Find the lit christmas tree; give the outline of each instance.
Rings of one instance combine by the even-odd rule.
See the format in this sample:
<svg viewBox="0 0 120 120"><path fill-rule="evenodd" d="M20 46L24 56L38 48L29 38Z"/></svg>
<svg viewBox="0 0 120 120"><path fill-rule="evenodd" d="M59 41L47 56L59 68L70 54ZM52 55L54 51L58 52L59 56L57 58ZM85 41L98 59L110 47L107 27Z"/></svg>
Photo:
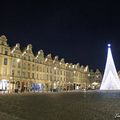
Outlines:
<svg viewBox="0 0 120 120"><path fill-rule="evenodd" d="M109 43L108 46L108 51L106 65L103 78L102 83L100 89L101 90L120 90L120 82L115 66L114 61L112 55L111 49L111 45Z"/></svg>

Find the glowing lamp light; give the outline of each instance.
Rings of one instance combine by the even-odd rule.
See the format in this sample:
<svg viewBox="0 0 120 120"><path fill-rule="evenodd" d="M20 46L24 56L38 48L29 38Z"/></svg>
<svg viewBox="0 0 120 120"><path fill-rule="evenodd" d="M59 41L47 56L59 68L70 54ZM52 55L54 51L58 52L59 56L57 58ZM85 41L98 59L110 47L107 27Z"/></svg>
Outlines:
<svg viewBox="0 0 120 120"><path fill-rule="evenodd" d="M47 59L46 57L45 62L47 62L48 58Z"/></svg>
<svg viewBox="0 0 120 120"><path fill-rule="evenodd" d="M74 71L74 75L76 72L77 71Z"/></svg>
<svg viewBox="0 0 120 120"><path fill-rule="evenodd" d="M108 47L111 47L111 44L108 44Z"/></svg>
<svg viewBox="0 0 120 120"><path fill-rule="evenodd" d="M20 61L20 59L17 59L17 63L21 62Z"/></svg>
<svg viewBox="0 0 120 120"><path fill-rule="evenodd" d="M54 67L54 71L55 70L58 68Z"/></svg>

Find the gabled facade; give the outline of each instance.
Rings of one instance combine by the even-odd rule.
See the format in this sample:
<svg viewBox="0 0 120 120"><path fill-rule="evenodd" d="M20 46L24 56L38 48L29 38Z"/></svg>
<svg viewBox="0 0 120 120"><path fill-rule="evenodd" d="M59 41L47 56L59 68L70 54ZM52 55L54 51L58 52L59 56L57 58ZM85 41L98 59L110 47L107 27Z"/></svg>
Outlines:
<svg viewBox="0 0 120 120"><path fill-rule="evenodd" d="M15 91L60 91L67 90L82 89L87 88L90 83L89 80L89 68L88 66L84 67L84 66L78 64L66 63L65 62L64 58L60 59L59 58L58 56L53 57L50 53L46 56L45 57L43 50L38 51L37 55L35 55L32 51L32 45L28 44L26 48L23 50L21 50L20 45L18 42L14 47L11 48L7 43L7 39L4 35L0 37L0 90L5 90L10 92Z"/></svg>

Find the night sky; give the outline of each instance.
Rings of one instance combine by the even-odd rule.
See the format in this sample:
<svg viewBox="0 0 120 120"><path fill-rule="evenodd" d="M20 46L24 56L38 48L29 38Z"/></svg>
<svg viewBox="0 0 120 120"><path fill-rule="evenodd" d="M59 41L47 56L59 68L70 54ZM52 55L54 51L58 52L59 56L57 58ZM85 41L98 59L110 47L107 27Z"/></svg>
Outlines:
<svg viewBox="0 0 120 120"><path fill-rule="evenodd" d="M106 60L107 48L107 44L110 43L112 44L112 51L116 66L118 71L120 68L120 3L114 1L102 1L96 0L96 2L90 2L90 0L82 0L82 2L74 2L76 1L70 2L69 0L62 2L63 1L58 2L57 0L48 2L44 0L39 0L45 2L36 2L36 0L31 1L29 0L24 0L24 2L21 0L17 1L8 0L10 1L5 1L0 3L0 35L7 35L9 45L12 46L19 42L22 49L28 45L26 44L33 44L33 52L36 54L38 50L43 49L46 55L52 53L53 56L58 55L60 59L65 57L65 62L74 63L80 63L80 65L89 65L90 69L94 69L99 68L102 72L104 69Z"/></svg>

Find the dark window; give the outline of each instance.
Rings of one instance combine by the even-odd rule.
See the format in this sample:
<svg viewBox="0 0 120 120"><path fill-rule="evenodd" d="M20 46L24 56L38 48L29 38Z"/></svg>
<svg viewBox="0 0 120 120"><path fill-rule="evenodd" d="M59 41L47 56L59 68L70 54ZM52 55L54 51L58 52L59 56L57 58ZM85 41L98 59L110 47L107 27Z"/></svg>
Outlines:
<svg viewBox="0 0 120 120"><path fill-rule="evenodd" d="M8 62L6 57L5 59L4 57L4 65L7 65L7 61Z"/></svg>
<svg viewBox="0 0 120 120"><path fill-rule="evenodd" d="M24 63L23 65L23 69L26 69L26 64Z"/></svg>
<svg viewBox="0 0 120 120"><path fill-rule="evenodd" d="M47 74L49 71L47 67L47 69Z"/></svg>
<svg viewBox="0 0 120 120"><path fill-rule="evenodd" d="M62 76L62 72L61 70L61 74Z"/></svg>
<svg viewBox="0 0 120 120"><path fill-rule="evenodd" d="M32 73L32 77L34 80L34 73Z"/></svg>
<svg viewBox="0 0 120 120"><path fill-rule="evenodd" d="M39 68L37 65L37 70L38 72Z"/></svg>
<svg viewBox="0 0 120 120"><path fill-rule="evenodd" d="M25 77L25 73L24 71L22 75L23 77L24 79Z"/></svg>
<svg viewBox="0 0 120 120"><path fill-rule="evenodd" d="M37 80L38 78L38 73L37 75Z"/></svg>
<svg viewBox="0 0 120 120"><path fill-rule="evenodd" d="M48 79L48 74L47 76L47 81Z"/></svg>
<svg viewBox="0 0 120 120"><path fill-rule="evenodd" d="M30 70L30 64L28 62L28 70Z"/></svg>
<svg viewBox="0 0 120 120"><path fill-rule="evenodd" d="M59 71L57 69L57 73L59 76Z"/></svg>
<svg viewBox="0 0 120 120"><path fill-rule="evenodd" d="M20 63L18 63L18 68L20 68Z"/></svg>
<svg viewBox="0 0 120 120"><path fill-rule="evenodd" d="M28 60L30 61L30 56L28 56Z"/></svg>
<svg viewBox="0 0 120 120"><path fill-rule="evenodd" d="M8 51L5 51L5 55L8 55Z"/></svg>
<svg viewBox="0 0 120 120"><path fill-rule="evenodd" d="M56 70L55 69L54 74L56 74Z"/></svg>
<svg viewBox="0 0 120 120"><path fill-rule="evenodd" d="M28 72L28 78L30 78L30 72Z"/></svg>
<svg viewBox="0 0 120 120"><path fill-rule="evenodd" d="M40 72L42 72L42 67L40 67ZM44 68L43 71L44 73Z"/></svg>
<svg viewBox="0 0 120 120"><path fill-rule="evenodd" d="M20 71L18 71L18 77L20 77Z"/></svg>
<svg viewBox="0 0 120 120"><path fill-rule="evenodd" d="M50 73L52 73L52 69L50 69Z"/></svg>
<svg viewBox="0 0 120 120"><path fill-rule="evenodd" d="M52 76L50 76L50 80L52 80Z"/></svg>
<svg viewBox="0 0 120 120"><path fill-rule="evenodd" d="M13 61L12 66L13 67L15 67L15 63Z"/></svg>
<svg viewBox="0 0 120 120"><path fill-rule="evenodd" d="M14 70L12 70L12 76L14 76Z"/></svg>
<svg viewBox="0 0 120 120"><path fill-rule="evenodd" d="M32 68L33 72L34 71L34 67L35 67L33 63Z"/></svg>

